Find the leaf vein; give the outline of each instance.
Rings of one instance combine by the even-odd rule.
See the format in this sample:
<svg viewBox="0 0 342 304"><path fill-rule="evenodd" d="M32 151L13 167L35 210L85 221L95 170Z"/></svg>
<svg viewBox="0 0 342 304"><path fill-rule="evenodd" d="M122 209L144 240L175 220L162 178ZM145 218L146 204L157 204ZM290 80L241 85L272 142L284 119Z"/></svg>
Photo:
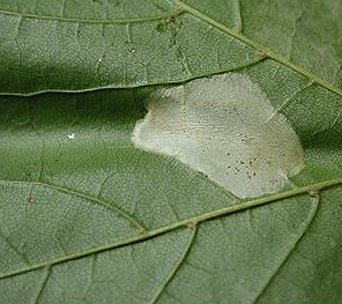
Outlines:
<svg viewBox="0 0 342 304"><path fill-rule="evenodd" d="M187 243L183 252L180 258L177 262L175 266L168 276L165 281L158 290L151 300L149 304L155 304L161 296L163 292L174 278L179 270L181 268L190 252L195 239L196 234L198 229L196 226L195 228L193 228Z"/></svg>
<svg viewBox="0 0 342 304"><path fill-rule="evenodd" d="M275 270L266 282L259 293L256 297L252 304L254 304L258 303L261 298L265 293L268 288L269 288L279 272L285 265L288 261L293 253L298 247L299 243L301 242L314 221L314 220L317 215L319 207L319 196L312 198L312 200L314 205L313 206L310 213L306 224L303 230L300 234L296 241L293 244L281 262L276 268Z"/></svg>
<svg viewBox="0 0 342 304"><path fill-rule="evenodd" d="M175 14L179 15L183 12L178 11L176 12L169 12L168 14L157 16L151 16L143 18L128 19L106 20L85 19L69 18L59 16L39 15L35 14L23 13L12 11L0 10L0 14L5 15L14 16L22 18L42 20L55 21L68 22L72 23L93 24L117 24L138 23L142 23L147 22L158 21L166 19L175 16ZM62 10L61 8L61 12L63 12Z"/></svg>
<svg viewBox="0 0 342 304"><path fill-rule="evenodd" d="M38 304L41 298L46 287L48 281L51 275L52 270L52 266L49 266L46 271L45 275L43 279L41 287L37 296L34 303L37 304Z"/></svg>
<svg viewBox="0 0 342 304"><path fill-rule="evenodd" d="M179 0L174 0L177 5L184 10L203 21L230 35L252 47L265 54L270 58L278 62L299 73L316 83L334 93L342 97L342 90L338 88L302 67L289 61L289 59L267 48L262 44L247 37L240 32L233 29L231 29L211 18L201 12Z"/></svg>
<svg viewBox="0 0 342 304"><path fill-rule="evenodd" d="M150 239L174 230L187 227L189 222L198 224L201 222L218 218L234 213L276 202L283 199L310 193L308 192L313 189L317 191L321 191L328 188L341 185L342 183L342 178L336 178L338 179L328 180L323 182L301 187L295 188L291 190L265 196L248 201L240 201L235 204L219 209L215 210L177 222L148 231L146 233L134 235L125 239L105 244L64 256L55 258L56 259L35 264L8 272L0 274L0 280L17 275L39 269L51 265L57 264L76 259L113 249L126 246L130 244Z"/></svg>
<svg viewBox="0 0 342 304"><path fill-rule="evenodd" d="M0 182L24 183L48 188L61 192L79 197L87 200L102 206L110 210L115 212L124 218L128 221L133 225L139 229L145 229L145 227L136 219L131 215L127 213L123 210L117 206L109 203L104 200L79 191L72 190L65 187L64 187L41 181L37 182L27 181L21 181L1 180L0 178Z"/></svg>

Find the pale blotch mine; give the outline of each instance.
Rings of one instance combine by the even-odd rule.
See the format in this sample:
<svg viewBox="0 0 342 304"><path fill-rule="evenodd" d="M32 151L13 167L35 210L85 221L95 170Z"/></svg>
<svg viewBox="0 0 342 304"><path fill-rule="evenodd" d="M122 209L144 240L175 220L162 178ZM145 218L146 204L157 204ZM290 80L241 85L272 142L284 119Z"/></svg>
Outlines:
<svg viewBox="0 0 342 304"><path fill-rule="evenodd" d="M296 134L285 117L274 109L266 96L256 84L252 83L249 77L236 73L229 73L224 75L213 76L212 78L195 80L187 84L160 90L150 96L147 100L147 113L144 119L138 121L132 135L132 140L136 146L145 150L172 156L190 167L207 175L209 179L241 198L255 197L280 190L288 183L288 177L298 173L304 166L303 149Z"/></svg>

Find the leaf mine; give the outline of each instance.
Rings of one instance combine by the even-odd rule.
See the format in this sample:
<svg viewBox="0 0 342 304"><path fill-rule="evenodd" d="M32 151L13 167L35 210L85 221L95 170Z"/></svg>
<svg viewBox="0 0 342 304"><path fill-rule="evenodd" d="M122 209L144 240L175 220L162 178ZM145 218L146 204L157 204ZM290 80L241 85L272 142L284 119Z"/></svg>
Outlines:
<svg viewBox="0 0 342 304"><path fill-rule="evenodd" d="M264 92L246 76L238 73L229 73L208 78L195 80L184 85L158 90L147 98L146 103L148 112L143 120L138 121L132 135L132 141L136 146L145 150L171 156L189 166L193 169L203 173L211 180L241 198L254 197L278 191L288 183L288 177L296 174L304 167L304 154L299 139L284 115L276 112Z"/></svg>

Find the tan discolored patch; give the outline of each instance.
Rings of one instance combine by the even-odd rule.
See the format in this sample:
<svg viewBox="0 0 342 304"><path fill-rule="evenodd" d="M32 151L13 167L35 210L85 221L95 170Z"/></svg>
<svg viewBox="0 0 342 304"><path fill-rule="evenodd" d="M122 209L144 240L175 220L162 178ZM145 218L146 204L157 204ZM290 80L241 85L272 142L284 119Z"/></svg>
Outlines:
<svg viewBox="0 0 342 304"><path fill-rule="evenodd" d="M240 198L254 197L280 190L287 184L289 176L296 174L304 165L303 149L297 136L286 118L275 110L261 89L246 76L236 73L223 74L207 79L198 79L183 85L157 91L147 99L147 108L148 112L143 120L138 121L132 135L132 140L136 146L146 150L172 156L194 169L203 173L210 179L220 185Z"/></svg>

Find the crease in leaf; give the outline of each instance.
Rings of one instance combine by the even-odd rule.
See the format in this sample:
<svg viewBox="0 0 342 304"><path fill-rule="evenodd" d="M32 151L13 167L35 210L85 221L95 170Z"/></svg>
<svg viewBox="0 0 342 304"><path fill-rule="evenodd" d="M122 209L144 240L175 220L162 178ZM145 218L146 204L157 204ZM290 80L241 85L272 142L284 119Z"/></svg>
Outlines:
<svg viewBox="0 0 342 304"><path fill-rule="evenodd" d="M299 139L284 115L274 109L264 92L246 76L238 73L227 73L210 78L195 80L186 84L156 91L146 101L148 112L143 120L138 121L132 134L132 141L136 146L148 151L169 155L188 165L193 169L204 173L208 178L217 183L240 198L254 197L278 191L288 184L288 178L298 173L304 167L304 154Z"/></svg>

